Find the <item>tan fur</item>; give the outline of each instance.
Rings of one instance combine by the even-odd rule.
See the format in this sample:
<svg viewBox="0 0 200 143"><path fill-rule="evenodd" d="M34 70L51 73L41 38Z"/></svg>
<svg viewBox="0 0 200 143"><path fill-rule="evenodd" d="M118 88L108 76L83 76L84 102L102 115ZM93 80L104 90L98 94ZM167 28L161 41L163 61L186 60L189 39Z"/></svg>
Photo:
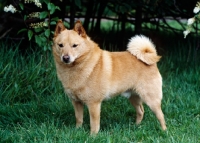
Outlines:
<svg viewBox="0 0 200 143"><path fill-rule="evenodd" d="M138 38L139 40L133 40L131 44L129 42L128 51L120 52L110 52L102 50L87 36L83 27L80 21L77 21L73 30L67 30L64 26L61 21L58 21L53 40L53 53L58 77L62 83L66 93L72 101L75 110L76 122L76 126L79 127L83 124L83 104L86 104L89 110L90 118L91 133L94 134L98 133L100 126L100 114L101 102L104 100L120 94L120 93L127 92L130 96L129 100L136 110L137 115L136 122L138 125L142 120L144 112L142 102L147 104L155 114L159 121L163 130L167 129L166 128L164 117L161 109L162 91L162 79L157 67L156 63L161 58L156 53L155 48L149 47L150 41L146 40L143 38ZM135 50L134 46L129 45L139 42L136 47L136 51L140 51L139 56L133 52ZM140 40L145 40L143 44Z"/></svg>
<svg viewBox="0 0 200 143"><path fill-rule="evenodd" d="M142 36L138 36L138 35L136 36L131 38L129 44L128 43L128 48L127 50L132 54L138 58L140 60L149 65L153 64L159 61L161 57L157 55L156 50L154 45L149 38L146 37L141 35Z"/></svg>

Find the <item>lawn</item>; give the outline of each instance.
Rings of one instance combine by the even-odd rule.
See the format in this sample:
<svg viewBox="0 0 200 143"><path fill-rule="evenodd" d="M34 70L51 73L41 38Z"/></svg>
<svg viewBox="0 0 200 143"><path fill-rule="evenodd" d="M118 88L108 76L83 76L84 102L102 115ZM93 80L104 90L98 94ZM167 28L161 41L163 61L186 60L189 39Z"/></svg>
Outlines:
<svg viewBox="0 0 200 143"><path fill-rule="evenodd" d="M135 125L135 110L125 98L121 97L117 97L102 104L101 121L101 128L98 136L89 136L89 114L85 106L84 123L83 128L75 129L75 120L73 108L70 101L65 95L60 82L57 79L53 60L50 52L46 53L37 49L24 51L20 51L17 44L0 42L0 102L0 142L15 142L20 143L25 142L36 142L61 143L65 142L70 143L119 143L147 143L151 142L162 143L195 143L200 142L200 102L199 98L200 94L200 61L199 54L192 48L193 42L177 42L173 47L164 54L162 60L157 64L163 77L163 96L162 107L165 117L168 129L163 133L156 118L147 106L145 106L145 115L143 121L139 126Z"/></svg>

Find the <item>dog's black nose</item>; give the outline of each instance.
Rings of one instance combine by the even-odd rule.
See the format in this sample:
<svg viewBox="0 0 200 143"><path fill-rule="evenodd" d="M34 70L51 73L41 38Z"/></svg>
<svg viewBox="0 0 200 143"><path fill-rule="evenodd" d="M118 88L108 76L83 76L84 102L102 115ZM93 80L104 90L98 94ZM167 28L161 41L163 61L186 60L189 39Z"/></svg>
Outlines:
<svg viewBox="0 0 200 143"><path fill-rule="evenodd" d="M63 60L65 63L69 63L70 61L70 56L66 55L63 56Z"/></svg>

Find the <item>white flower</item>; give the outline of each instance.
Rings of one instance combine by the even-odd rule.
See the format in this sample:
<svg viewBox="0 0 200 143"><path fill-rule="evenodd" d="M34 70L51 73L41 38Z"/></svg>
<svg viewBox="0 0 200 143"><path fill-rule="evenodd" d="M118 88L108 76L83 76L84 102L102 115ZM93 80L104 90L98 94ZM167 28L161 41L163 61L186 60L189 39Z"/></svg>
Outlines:
<svg viewBox="0 0 200 143"><path fill-rule="evenodd" d="M42 4L40 3L35 3L36 6L42 8Z"/></svg>
<svg viewBox="0 0 200 143"><path fill-rule="evenodd" d="M40 0L24 0L24 3L34 3L37 7L42 8L42 3L41 5Z"/></svg>
<svg viewBox="0 0 200 143"><path fill-rule="evenodd" d="M188 20L187 25L190 25L194 23L195 22L195 18L194 17L189 19Z"/></svg>
<svg viewBox="0 0 200 143"><path fill-rule="evenodd" d="M190 30L186 30L182 33L184 34L184 38L186 38L186 37L190 32Z"/></svg>
<svg viewBox="0 0 200 143"><path fill-rule="evenodd" d="M36 6L42 8L42 5L39 0L35 0L34 2Z"/></svg>
<svg viewBox="0 0 200 143"><path fill-rule="evenodd" d="M4 11L7 12L8 12L8 7L4 7Z"/></svg>
<svg viewBox="0 0 200 143"><path fill-rule="evenodd" d="M200 11L200 7L195 7L193 10L194 13L196 14Z"/></svg>
<svg viewBox="0 0 200 143"><path fill-rule="evenodd" d="M49 25L45 22L43 22L43 26L46 27Z"/></svg>
<svg viewBox="0 0 200 143"><path fill-rule="evenodd" d="M6 12L10 12L9 11L13 13L15 13L17 11L15 7L10 4L9 6L4 7L4 11Z"/></svg>

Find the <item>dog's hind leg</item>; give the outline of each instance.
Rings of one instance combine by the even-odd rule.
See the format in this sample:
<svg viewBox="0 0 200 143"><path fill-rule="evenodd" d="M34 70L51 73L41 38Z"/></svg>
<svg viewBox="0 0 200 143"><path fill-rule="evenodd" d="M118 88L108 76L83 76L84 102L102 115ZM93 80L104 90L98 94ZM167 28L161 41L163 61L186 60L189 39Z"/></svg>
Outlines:
<svg viewBox="0 0 200 143"><path fill-rule="evenodd" d="M151 99L144 101L150 108L154 113L159 121L163 130L166 130L166 126L165 122L164 115L161 109L161 101L159 101L155 99Z"/></svg>
<svg viewBox="0 0 200 143"><path fill-rule="evenodd" d="M72 103L74 107L76 120L76 126L77 128L82 126L83 120L83 108L84 106L82 102L72 100Z"/></svg>
<svg viewBox="0 0 200 143"><path fill-rule="evenodd" d="M166 126L165 122L164 115L161 108L162 93L162 89L160 88L151 86L151 88L144 88L144 90L141 90L143 91L139 93L139 94L143 102L147 104L154 113L159 121L163 130L166 130Z"/></svg>
<svg viewBox="0 0 200 143"><path fill-rule="evenodd" d="M140 124L143 118L144 113L144 109L142 103L142 101L139 96L134 94L135 95L131 95L129 99L130 103L133 105L136 110L136 124Z"/></svg>

